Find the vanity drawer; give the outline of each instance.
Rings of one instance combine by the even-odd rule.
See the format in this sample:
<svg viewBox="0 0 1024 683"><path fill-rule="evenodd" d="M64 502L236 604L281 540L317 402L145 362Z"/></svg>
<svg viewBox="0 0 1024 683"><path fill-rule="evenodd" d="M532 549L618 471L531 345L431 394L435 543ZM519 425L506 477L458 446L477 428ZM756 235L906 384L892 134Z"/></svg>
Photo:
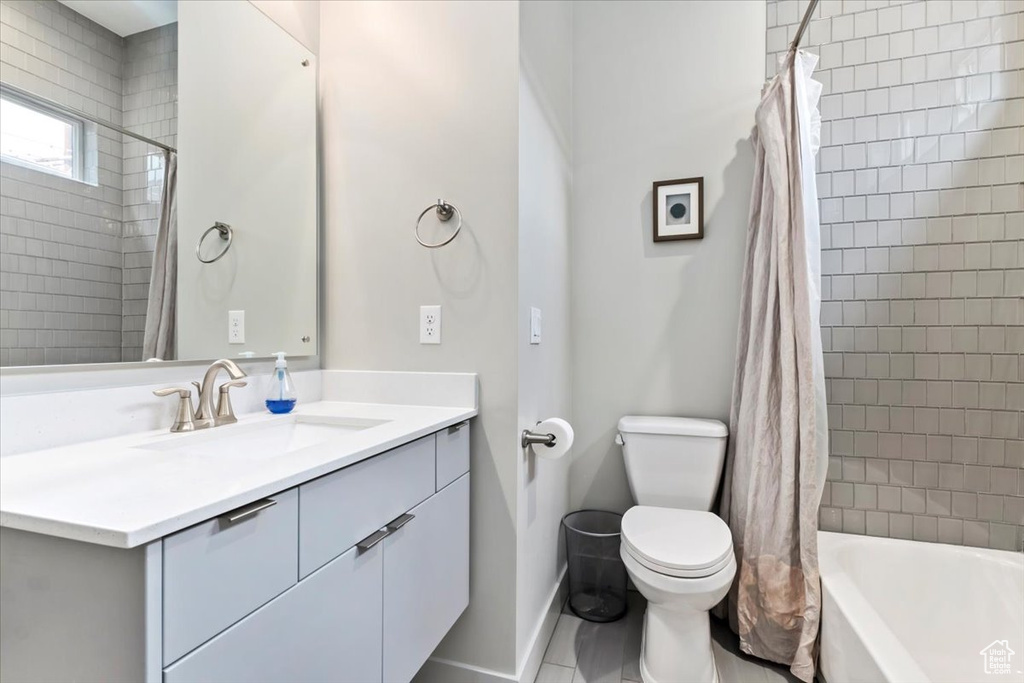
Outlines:
<svg viewBox="0 0 1024 683"><path fill-rule="evenodd" d="M436 477L435 490L439 491L470 470L470 424L468 420L436 433Z"/></svg>
<svg viewBox="0 0 1024 683"><path fill-rule="evenodd" d="M275 503L231 522L228 517L256 509L257 505L249 506L189 528L165 538L163 544L163 662L169 664L294 585L297 579L298 527L298 493L296 488L266 498Z"/></svg>
<svg viewBox="0 0 1024 683"><path fill-rule="evenodd" d="M431 435L310 482L299 487L300 527L299 540L299 575L305 577L434 493L435 489L435 436Z"/></svg>

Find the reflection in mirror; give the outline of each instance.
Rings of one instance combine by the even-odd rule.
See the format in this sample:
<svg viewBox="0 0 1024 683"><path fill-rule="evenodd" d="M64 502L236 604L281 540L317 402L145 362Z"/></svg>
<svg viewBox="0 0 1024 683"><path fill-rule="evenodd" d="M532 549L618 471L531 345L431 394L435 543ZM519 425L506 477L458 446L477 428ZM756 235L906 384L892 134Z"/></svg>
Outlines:
<svg viewBox="0 0 1024 683"><path fill-rule="evenodd" d="M0 366L208 359L225 355L316 354L316 197L315 68L308 68L313 56L246 0L179 4L173 0L130 0L102 3L79 0L2 0L0 87ZM216 224L200 248L196 246L202 233Z"/></svg>

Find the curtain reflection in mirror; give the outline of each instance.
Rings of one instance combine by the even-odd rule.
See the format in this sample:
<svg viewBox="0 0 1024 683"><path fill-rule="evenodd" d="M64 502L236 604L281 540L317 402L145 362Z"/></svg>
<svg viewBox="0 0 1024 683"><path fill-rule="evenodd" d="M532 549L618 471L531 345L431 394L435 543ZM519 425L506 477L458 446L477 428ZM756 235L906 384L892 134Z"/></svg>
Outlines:
<svg viewBox="0 0 1024 683"><path fill-rule="evenodd" d="M159 225L151 272L143 347L143 357L147 360L171 360L175 358L175 330L177 263L177 154L165 150L164 155L164 173Z"/></svg>

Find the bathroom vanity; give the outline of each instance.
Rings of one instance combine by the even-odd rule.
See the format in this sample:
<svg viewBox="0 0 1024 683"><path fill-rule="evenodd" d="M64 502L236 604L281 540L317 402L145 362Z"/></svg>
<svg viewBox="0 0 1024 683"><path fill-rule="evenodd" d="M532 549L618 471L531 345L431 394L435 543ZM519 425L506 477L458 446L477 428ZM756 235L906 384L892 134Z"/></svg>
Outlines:
<svg viewBox="0 0 1024 683"><path fill-rule="evenodd" d="M470 424L476 413L476 375L321 370L322 229L318 217L318 54L277 22L296 27L287 3L169 1L156 3L4 3L0 92L6 141L0 162L3 259L0 370L0 680L13 682L410 681L466 607L469 594ZM265 413L266 357L286 352L307 375L296 414L276 416ZM193 406L191 363L211 362ZM233 380L216 386L220 368Z"/></svg>
<svg viewBox="0 0 1024 683"><path fill-rule="evenodd" d="M204 681L409 681L469 603L469 419L476 409L322 402L303 405L297 415L241 417L237 424L192 434L136 434L4 458L0 497L0 587L3 601L0 676L3 680Z"/></svg>

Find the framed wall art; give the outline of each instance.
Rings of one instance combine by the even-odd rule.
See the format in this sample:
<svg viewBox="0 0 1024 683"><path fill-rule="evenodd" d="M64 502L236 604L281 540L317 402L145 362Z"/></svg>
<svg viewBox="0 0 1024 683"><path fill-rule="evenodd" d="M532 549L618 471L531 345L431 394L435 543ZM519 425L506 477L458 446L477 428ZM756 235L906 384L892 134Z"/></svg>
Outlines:
<svg viewBox="0 0 1024 683"><path fill-rule="evenodd" d="M655 242L695 239L703 239L703 177L653 182L653 211L654 225L653 238Z"/></svg>

